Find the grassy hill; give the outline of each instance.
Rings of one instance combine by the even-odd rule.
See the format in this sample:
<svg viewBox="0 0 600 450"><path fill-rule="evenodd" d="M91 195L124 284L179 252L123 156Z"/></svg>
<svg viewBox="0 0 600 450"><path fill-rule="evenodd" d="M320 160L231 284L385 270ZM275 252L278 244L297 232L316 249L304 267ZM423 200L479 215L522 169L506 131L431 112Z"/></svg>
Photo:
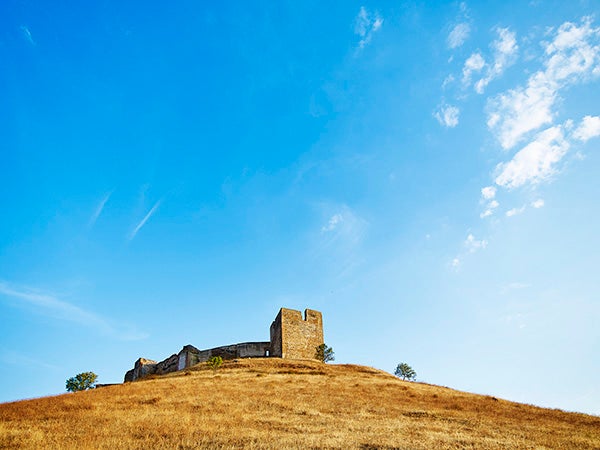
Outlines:
<svg viewBox="0 0 600 450"><path fill-rule="evenodd" d="M500 449L600 449L600 417L546 409L420 383L404 382L382 371L355 365L327 365L310 361L293 361L270 358L226 362L216 374L202 366L161 377L83 392L4 404L0 404L0 448L98 449L105 448L268 448L449 449L475 448Z"/></svg>

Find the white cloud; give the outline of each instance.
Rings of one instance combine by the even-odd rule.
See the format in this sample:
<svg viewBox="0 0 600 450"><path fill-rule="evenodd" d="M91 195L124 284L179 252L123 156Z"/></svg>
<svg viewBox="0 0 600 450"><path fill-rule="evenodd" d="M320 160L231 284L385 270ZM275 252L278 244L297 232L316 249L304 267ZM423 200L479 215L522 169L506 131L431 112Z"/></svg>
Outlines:
<svg viewBox="0 0 600 450"><path fill-rule="evenodd" d="M556 173L555 165L561 160L568 150L570 145L565 139L563 135L562 127L559 125L547 129L539 133L534 140L522 149L507 163L502 163L497 166L498 175L495 180L497 185L510 189L522 186L527 183L538 183L546 180Z"/></svg>
<svg viewBox="0 0 600 450"><path fill-rule="evenodd" d="M523 139L526 134L552 122L554 117L553 108L560 90L564 87L584 81L594 76L600 75L600 46L598 42L600 35L600 29L592 28L590 18L585 18L579 26L569 22L564 23L556 32L553 40L545 46L544 69L532 74L525 85L510 90L491 99L488 104L488 126L495 135L504 149L510 149ZM505 39L505 44L499 44L499 49L510 49L510 39Z"/></svg>
<svg viewBox="0 0 600 450"><path fill-rule="evenodd" d="M358 48L361 49L371 42L373 34L380 29L384 21L379 15L378 11L372 12L368 12L364 6L361 7L355 21L355 26L354 30L356 35L360 36L360 40L358 44Z"/></svg>
<svg viewBox="0 0 600 450"><path fill-rule="evenodd" d="M458 269L460 266L461 262L459 258L457 257L451 261L451 266L456 269Z"/></svg>
<svg viewBox="0 0 600 450"><path fill-rule="evenodd" d="M513 208L507 211L506 214L507 217L511 217L522 213L525 209L527 207L523 206L520 208Z"/></svg>
<svg viewBox="0 0 600 450"><path fill-rule="evenodd" d="M134 229L129 236L129 240L132 240L155 212L159 206L162 200L158 200L154 205L141 221L138 224Z"/></svg>
<svg viewBox="0 0 600 450"><path fill-rule="evenodd" d="M491 45L494 55L493 64L487 67L486 75L475 83L475 89L477 93L482 94L485 88L493 79L497 78L510 66L515 62L518 49L515 33L506 28L498 28L497 32L499 36L497 40L493 41Z"/></svg>
<svg viewBox="0 0 600 450"><path fill-rule="evenodd" d="M485 240L478 240L471 234L469 234L464 242L464 245L466 248L470 253L474 253L479 250L481 249L485 249L487 246L488 242Z"/></svg>
<svg viewBox="0 0 600 450"><path fill-rule="evenodd" d="M342 215L343 214L334 214L329 220L327 224L322 227L321 231L324 232L329 232L335 230L335 229L344 219Z"/></svg>
<svg viewBox="0 0 600 450"><path fill-rule="evenodd" d="M446 127L451 128L455 127L459 122L459 115L460 111L457 107L449 105L442 105L439 110L434 113L434 117L437 119L440 124Z"/></svg>
<svg viewBox="0 0 600 450"><path fill-rule="evenodd" d="M492 201L488 203L485 210L480 214L480 218L485 218L490 216L493 215L495 209L499 207L499 202L495 200L492 200Z"/></svg>
<svg viewBox="0 0 600 450"><path fill-rule="evenodd" d="M454 82L455 79L453 75L451 74L444 79L444 80L441 87L444 89L450 84Z"/></svg>
<svg viewBox="0 0 600 450"><path fill-rule="evenodd" d="M84 326L93 328L105 334L111 335L126 340L144 339L147 335L134 332L118 330L107 320L101 316L83 309L49 294L39 292L38 290L29 288L12 286L4 282L0 282L0 296L12 298L33 307L36 313L51 317L76 323Z"/></svg>
<svg viewBox="0 0 600 450"><path fill-rule="evenodd" d="M449 48L453 49L461 46L468 38L470 34L470 27L468 23L464 22L456 25L450 32L447 39L447 43Z"/></svg>
<svg viewBox="0 0 600 450"><path fill-rule="evenodd" d="M25 39L32 45L36 45L36 43L33 39L32 35L28 27L23 25L19 27Z"/></svg>
<svg viewBox="0 0 600 450"><path fill-rule="evenodd" d="M590 139L594 137L600 136L600 117L596 116L588 116L590 115L584 117L581 123L577 129L573 133L573 137L581 141L585 142Z"/></svg>
<svg viewBox="0 0 600 450"><path fill-rule="evenodd" d="M520 141L525 134L542 126L552 122L553 116L551 109L556 99L556 86L548 81L543 73L537 73L529 79L528 85L524 88L520 87L509 91L490 100L489 109L493 112L489 113L487 125L495 135L504 149L510 149Z"/></svg>
<svg viewBox="0 0 600 450"><path fill-rule="evenodd" d="M314 235L315 240L311 252L314 264L322 265L323 270L332 270L331 275L340 278L346 278L356 273L357 268L363 264L364 260L362 249L362 242L368 230L369 223L351 208L343 204L336 205L322 205L323 211L327 213L320 229L320 233Z"/></svg>
<svg viewBox="0 0 600 450"><path fill-rule="evenodd" d="M545 203L543 199L538 199L534 201L531 204L532 207L538 209L543 207Z"/></svg>
<svg viewBox="0 0 600 450"><path fill-rule="evenodd" d="M112 191L111 191L104 196L99 203L96 208L89 221L89 227L93 226L102 212L111 195L112 195Z"/></svg>
<svg viewBox="0 0 600 450"><path fill-rule="evenodd" d="M493 186L488 186L481 189L481 194L483 199L488 200L494 198L496 194L497 190L497 188Z"/></svg>
<svg viewBox="0 0 600 450"><path fill-rule="evenodd" d="M322 238L320 243L328 245L340 245L347 248L350 248L360 243L368 227L368 222L358 215L356 212L346 205L338 205L335 209L335 213L331 214L328 220L321 228L321 232Z"/></svg>
<svg viewBox="0 0 600 450"><path fill-rule="evenodd" d="M469 85L471 81L472 74L481 71L485 66L485 60L480 53L473 53L465 62L463 69L463 76L462 81L464 85Z"/></svg>

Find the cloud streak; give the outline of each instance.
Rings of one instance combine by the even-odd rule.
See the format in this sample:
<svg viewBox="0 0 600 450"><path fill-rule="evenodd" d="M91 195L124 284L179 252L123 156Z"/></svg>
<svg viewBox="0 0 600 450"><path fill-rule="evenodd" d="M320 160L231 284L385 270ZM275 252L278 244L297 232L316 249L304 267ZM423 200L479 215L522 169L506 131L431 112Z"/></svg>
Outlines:
<svg viewBox="0 0 600 450"><path fill-rule="evenodd" d="M507 217L512 217L519 214L523 213L526 208L526 207L524 204L522 207L518 208L513 208L509 210L505 213Z"/></svg>
<svg viewBox="0 0 600 450"><path fill-rule="evenodd" d="M133 240L137 234L152 216L156 211L160 205L162 200L158 200L154 205L144 217L137 225L134 229L130 234L129 237L129 241Z"/></svg>
<svg viewBox="0 0 600 450"><path fill-rule="evenodd" d="M35 46L36 44L28 27L24 25L23 25L19 27L24 37L31 45Z"/></svg>
<svg viewBox="0 0 600 450"><path fill-rule="evenodd" d="M112 190L104 196L99 203L96 208L89 221L89 226L92 227L96 222L98 218L102 212L105 206L112 194Z"/></svg>
<svg viewBox="0 0 600 450"><path fill-rule="evenodd" d="M354 31L360 38L358 45L358 50L362 49L371 42L373 35L378 31L379 31L384 21L377 11L373 12L370 12L362 5L355 20L355 26Z"/></svg>
<svg viewBox="0 0 600 450"><path fill-rule="evenodd" d="M333 231L341 222L343 222L344 218L342 214L334 214L329 220L327 224L322 227L321 231L322 233L329 232Z"/></svg>
<svg viewBox="0 0 600 450"><path fill-rule="evenodd" d="M113 336L125 340L131 340L144 339L148 335L129 331L118 330L105 318L97 314L85 310L77 306L62 300L53 295L42 293L38 290L25 287L17 287L5 282L0 282L0 296L18 300L20 304L29 306L33 308L35 312L44 316L75 323L87 327L92 328L103 334Z"/></svg>
<svg viewBox="0 0 600 450"><path fill-rule="evenodd" d="M450 49L454 49L463 45L469 37L471 29L468 23L463 22L454 26L450 32L447 38L447 44Z"/></svg>

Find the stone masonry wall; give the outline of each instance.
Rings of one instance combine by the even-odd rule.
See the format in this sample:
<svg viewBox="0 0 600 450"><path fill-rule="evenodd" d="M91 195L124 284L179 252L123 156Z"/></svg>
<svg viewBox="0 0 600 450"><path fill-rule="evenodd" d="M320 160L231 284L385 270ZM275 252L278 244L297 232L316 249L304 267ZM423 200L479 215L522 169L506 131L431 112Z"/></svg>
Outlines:
<svg viewBox="0 0 600 450"><path fill-rule="evenodd" d="M240 358L263 357L275 357L295 359L314 359L316 348L324 342L323 333L322 314L314 310L306 309L303 318L300 311L285 308L281 308L276 318L270 326L270 342L250 342L218 347L206 350L200 350L191 345L185 345L178 354L174 354L162 361L158 362L141 358L136 361L133 369L128 371L125 376L125 382L133 381L152 374L162 375L184 369L205 361L214 356L221 356L224 360Z"/></svg>
<svg viewBox="0 0 600 450"><path fill-rule="evenodd" d="M270 342L250 342L223 346L206 350L199 350L190 345L185 346L179 353L179 359L178 370L192 366L202 362L205 362L213 356L219 356L224 360L240 358L265 357L269 356L270 348Z"/></svg>
<svg viewBox="0 0 600 450"><path fill-rule="evenodd" d="M282 308L271 326L271 355L277 357L295 359L314 359L317 346L323 344L324 340L323 334L322 315L320 312L314 310L306 309L303 318L300 311Z"/></svg>

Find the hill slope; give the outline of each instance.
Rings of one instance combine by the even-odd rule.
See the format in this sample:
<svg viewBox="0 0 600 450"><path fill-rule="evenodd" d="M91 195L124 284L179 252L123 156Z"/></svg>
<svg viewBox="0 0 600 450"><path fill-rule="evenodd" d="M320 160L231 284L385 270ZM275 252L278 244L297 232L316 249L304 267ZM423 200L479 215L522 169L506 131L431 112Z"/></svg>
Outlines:
<svg viewBox="0 0 600 450"><path fill-rule="evenodd" d="M600 417L540 408L425 384L404 382L384 372L365 367L349 365L326 365L310 361L294 361L271 358L228 362L215 374L201 365L186 371L152 379L77 393L0 405L0 448L240 448L338 448L385 449L482 448L497 449L529 448L600 449Z"/></svg>

